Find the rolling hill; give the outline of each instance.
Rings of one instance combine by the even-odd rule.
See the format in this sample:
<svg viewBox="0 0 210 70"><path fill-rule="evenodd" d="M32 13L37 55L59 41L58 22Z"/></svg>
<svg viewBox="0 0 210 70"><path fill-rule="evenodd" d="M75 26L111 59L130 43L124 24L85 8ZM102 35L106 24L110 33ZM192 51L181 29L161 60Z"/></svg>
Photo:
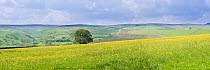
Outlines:
<svg viewBox="0 0 210 70"><path fill-rule="evenodd" d="M35 39L30 35L25 33L12 30L8 29L1 29L0 32L1 33L0 36L0 48L2 46L6 47L7 46L11 46L9 47L14 46L15 47L17 45L24 43L26 44L27 43L33 42Z"/></svg>
<svg viewBox="0 0 210 70"><path fill-rule="evenodd" d="M71 70L102 70L106 69L108 70L112 69L117 70L125 69L142 70L149 70L160 69L160 70L164 69L171 70L171 69L178 70L182 69L187 70L185 69L192 70L201 70L210 69L210 60L209 62L210 56L210 34L206 34L204 35L181 36L175 37L158 38L150 39L146 39L132 40L122 41L110 42L96 43L80 45L53 46L43 47L26 48L12 49L4 49L0 50L0 56L1 54L0 60L1 64L0 65L0 69L15 70L22 70L39 69L50 70L54 69Z"/></svg>
<svg viewBox="0 0 210 70"><path fill-rule="evenodd" d="M186 29L182 30L145 30L141 31L143 30L129 31L129 33L144 34L158 34L163 35L167 37L180 36L194 35L205 34L210 34L210 29Z"/></svg>
<svg viewBox="0 0 210 70"><path fill-rule="evenodd" d="M206 34L210 34L210 27L209 25L195 24L124 24L120 25L106 25L108 26L102 25L0 25L0 32L1 30L0 39L0 48L3 47L14 47L39 46L52 46L67 45L71 45L72 43L70 33L78 29L85 29L90 31L93 36L94 42L92 43L106 42L117 41L128 40L141 39L158 38L167 37L180 36L195 35ZM10 37L17 37L21 37L18 39L13 39L11 40ZM29 42L22 42L23 40L27 40ZM5 39L6 35L11 36ZM8 41L10 42L5 42Z"/></svg>

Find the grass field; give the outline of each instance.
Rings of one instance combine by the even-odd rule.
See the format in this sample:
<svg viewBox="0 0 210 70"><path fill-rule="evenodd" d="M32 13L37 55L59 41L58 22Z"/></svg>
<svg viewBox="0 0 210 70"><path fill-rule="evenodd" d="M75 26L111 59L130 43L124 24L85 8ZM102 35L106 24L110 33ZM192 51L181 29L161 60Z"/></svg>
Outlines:
<svg viewBox="0 0 210 70"><path fill-rule="evenodd" d="M206 34L210 34L210 29L187 29L183 30L143 30L129 31L129 33L145 34L158 34L163 35L167 37L178 36L182 36L193 35Z"/></svg>
<svg viewBox="0 0 210 70"><path fill-rule="evenodd" d="M141 26L131 27L125 28L123 29L134 30L169 30L174 29L174 28L167 26L162 26L158 25L160 26L156 25L149 25L145 26Z"/></svg>
<svg viewBox="0 0 210 70"><path fill-rule="evenodd" d="M125 69L134 70L148 70L161 69L172 70L170 69L177 70L205 70L210 69L210 60L209 62L210 56L210 33L205 35L184 36L174 37L163 38L147 39L135 40L121 41L111 42L97 43L82 45L58 46L40 47L30 48L8 49L0 50L0 70L30 70L34 69L49 70L55 69L68 70L101 70L105 69L110 70L121 70Z"/></svg>

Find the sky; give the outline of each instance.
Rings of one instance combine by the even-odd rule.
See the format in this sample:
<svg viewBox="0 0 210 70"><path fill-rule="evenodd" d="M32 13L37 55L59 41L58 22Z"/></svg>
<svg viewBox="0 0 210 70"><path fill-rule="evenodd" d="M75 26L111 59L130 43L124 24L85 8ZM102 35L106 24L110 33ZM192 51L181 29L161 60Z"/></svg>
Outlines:
<svg viewBox="0 0 210 70"><path fill-rule="evenodd" d="M101 25L120 24L125 24L154 23L205 23L210 22L210 0L0 0L0 24L50 24L54 25L77 24L97 24Z"/></svg>

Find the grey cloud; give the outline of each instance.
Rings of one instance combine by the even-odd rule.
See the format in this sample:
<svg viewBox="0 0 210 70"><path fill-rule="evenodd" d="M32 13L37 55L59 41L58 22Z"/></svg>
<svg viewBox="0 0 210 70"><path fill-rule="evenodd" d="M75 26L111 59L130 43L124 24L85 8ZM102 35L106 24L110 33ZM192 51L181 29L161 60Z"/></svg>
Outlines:
<svg viewBox="0 0 210 70"><path fill-rule="evenodd" d="M8 22L9 20L15 22L25 22L48 23L54 22L57 23L62 22L60 23L82 22L131 22L129 21L138 22L202 22L204 19L207 23L208 18L203 15L207 15L210 11L210 1L208 0L1 0L0 3L1 8L0 9L0 18L5 20L1 20L0 22ZM40 19L45 19L43 20Z"/></svg>

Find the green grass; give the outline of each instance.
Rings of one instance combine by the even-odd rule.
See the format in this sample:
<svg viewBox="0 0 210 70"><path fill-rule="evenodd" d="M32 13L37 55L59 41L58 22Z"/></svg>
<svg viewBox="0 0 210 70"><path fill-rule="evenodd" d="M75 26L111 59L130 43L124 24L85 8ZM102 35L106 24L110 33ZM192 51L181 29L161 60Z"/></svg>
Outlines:
<svg viewBox="0 0 210 70"><path fill-rule="evenodd" d="M71 42L52 42L52 45L58 45L56 46L63 45L71 45L73 43Z"/></svg>
<svg viewBox="0 0 210 70"><path fill-rule="evenodd" d="M65 70L80 70L78 69L87 70L143 70L206 70L210 69L210 50L210 34L206 35L186 36L175 37L163 38L149 39L133 40L125 41L109 42L90 44L81 45L61 46L38 47L32 48L8 49L4 50L0 50L0 55L3 57L0 57L0 63L1 61L0 68L2 70L29 70L33 69L52 70L56 69Z"/></svg>
<svg viewBox="0 0 210 70"><path fill-rule="evenodd" d="M34 39L31 35L21 32L17 31L16 31L9 29L3 29L5 30L0 30L1 34L0 35L0 47L10 47L8 46L12 47L16 46L16 45L24 43L27 44L35 40Z"/></svg>
<svg viewBox="0 0 210 70"><path fill-rule="evenodd" d="M110 38L112 36L108 35L94 35L91 37L96 38Z"/></svg>
<svg viewBox="0 0 210 70"><path fill-rule="evenodd" d="M145 34L160 34L168 37L177 36L182 36L193 35L206 34L210 34L210 29L186 29L184 30L141 30L129 31L130 33Z"/></svg>
<svg viewBox="0 0 210 70"><path fill-rule="evenodd" d="M155 25L146 25L148 26L143 26L129 27L123 29L132 30L168 30L175 29L167 26Z"/></svg>

